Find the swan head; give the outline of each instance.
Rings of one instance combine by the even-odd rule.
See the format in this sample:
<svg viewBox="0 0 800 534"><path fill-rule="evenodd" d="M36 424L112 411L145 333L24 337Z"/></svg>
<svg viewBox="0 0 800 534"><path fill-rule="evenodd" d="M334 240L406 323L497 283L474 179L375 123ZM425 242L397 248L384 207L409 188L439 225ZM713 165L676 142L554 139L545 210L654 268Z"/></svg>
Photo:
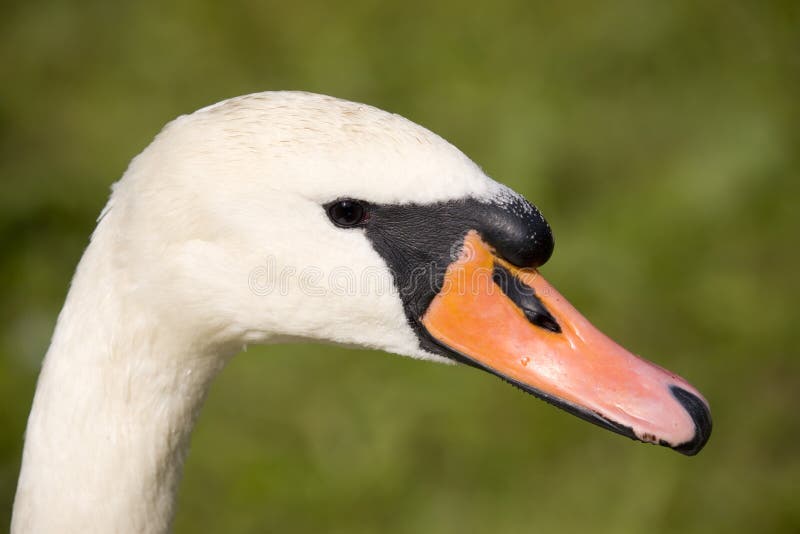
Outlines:
<svg viewBox="0 0 800 534"><path fill-rule="evenodd" d="M698 391L678 376L634 356L596 330L538 272L553 251L552 231L538 209L518 194L487 177L478 166L445 140L404 118L364 105L308 93L274 92L234 98L176 119L137 157L117 184L93 239L113 235L112 266L125 274L122 290L174 337L196 346L227 347L234 351L249 343L312 340L366 347L417 358L463 363L480 368L589 421L634 439L668 446L686 454L696 454L706 443L711 427L708 405Z"/></svg>

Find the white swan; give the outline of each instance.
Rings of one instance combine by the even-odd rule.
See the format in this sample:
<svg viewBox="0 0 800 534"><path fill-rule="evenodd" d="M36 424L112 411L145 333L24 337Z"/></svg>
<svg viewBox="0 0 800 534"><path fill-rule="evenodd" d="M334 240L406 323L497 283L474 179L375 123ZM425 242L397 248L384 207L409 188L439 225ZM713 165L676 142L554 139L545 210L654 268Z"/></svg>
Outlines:
<svg viewBox="0 0 800 534"><path fill-rule="evenodd" d="M490 178L444 139L400 117L363 105L307 93L275 92L234 98L172 121L132 163L114 189L75 275L41 371L29 421L12 522L13 533L167 532L188 438L210 382L230 358L248 344L307 339L369 347L423 359L459 361L487 370L585 419L628 436L695 454L705 443L711 428L707 405L698 392L680 378L635 357L595 330L534 269L548 259L553 245L549 227L534 206Z"/></svg>

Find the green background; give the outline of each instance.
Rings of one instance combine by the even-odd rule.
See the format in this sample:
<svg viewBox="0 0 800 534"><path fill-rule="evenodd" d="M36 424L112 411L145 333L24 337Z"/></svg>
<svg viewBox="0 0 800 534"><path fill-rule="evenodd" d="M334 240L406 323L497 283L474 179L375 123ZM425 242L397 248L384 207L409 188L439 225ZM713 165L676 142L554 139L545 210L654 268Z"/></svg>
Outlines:
<svg viewBox="0 0 800 534"><path fill-rule="evenodd" d="M800 361L798 357L798 218L794 213L800 190L800 5L796 2L649 1L591 2L257 2L66 2L6 1L0 21L0 440L0 524L8 524L35 378L71 276L112 183L169 119L230 96L269 89L303 89L363 101L404 115L451 140L494 177L520 191L540 207L555 230L557 250L543 272L595 323L628 348L686 376L711 402L716 429L705 451L693 458L627 440L566 415L478 371L418 362L384 354L311 345L259 348L237 357L214 386L193 438L179 498L175 532L505 533L530 532L800 532Z"/></svg>

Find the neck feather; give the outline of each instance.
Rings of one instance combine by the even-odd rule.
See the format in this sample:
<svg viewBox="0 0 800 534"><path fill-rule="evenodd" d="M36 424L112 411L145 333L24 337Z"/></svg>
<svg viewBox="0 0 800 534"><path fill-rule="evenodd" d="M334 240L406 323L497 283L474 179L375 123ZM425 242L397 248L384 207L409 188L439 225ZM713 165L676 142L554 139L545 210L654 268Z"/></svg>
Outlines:
<svg viewBox="0 0 800 534"><path fill-rule="evenodd" d="M121 290L127 283L114 274L97 233L80 263L43 365L27 427L23 461L11 523L13 533L166 532L172 519L175 495L191 430L210 383L226 361L217 351L194 347L190 339L180 339L158 316L128 301Z"/></svg>

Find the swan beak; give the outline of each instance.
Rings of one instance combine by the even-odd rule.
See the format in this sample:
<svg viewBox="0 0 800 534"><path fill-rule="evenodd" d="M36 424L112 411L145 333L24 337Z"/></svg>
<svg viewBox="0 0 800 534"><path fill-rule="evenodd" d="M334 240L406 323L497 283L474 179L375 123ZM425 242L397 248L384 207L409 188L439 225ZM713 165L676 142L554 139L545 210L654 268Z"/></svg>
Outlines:
<svg viewBox="0 0 800 534"><path fill-rule="evenodd" d="M434 341L462 362L485 370L551 403L595 424L637 440L665 445L687 455L697 454L708 440L711 430L711 420L708 404L699 392L680 377L627 351L598 330L585 318L534 269L520 269L497 257L475 231L466 236L460 257L448 267L443 286L422 317L422 324Z"/></svg>

